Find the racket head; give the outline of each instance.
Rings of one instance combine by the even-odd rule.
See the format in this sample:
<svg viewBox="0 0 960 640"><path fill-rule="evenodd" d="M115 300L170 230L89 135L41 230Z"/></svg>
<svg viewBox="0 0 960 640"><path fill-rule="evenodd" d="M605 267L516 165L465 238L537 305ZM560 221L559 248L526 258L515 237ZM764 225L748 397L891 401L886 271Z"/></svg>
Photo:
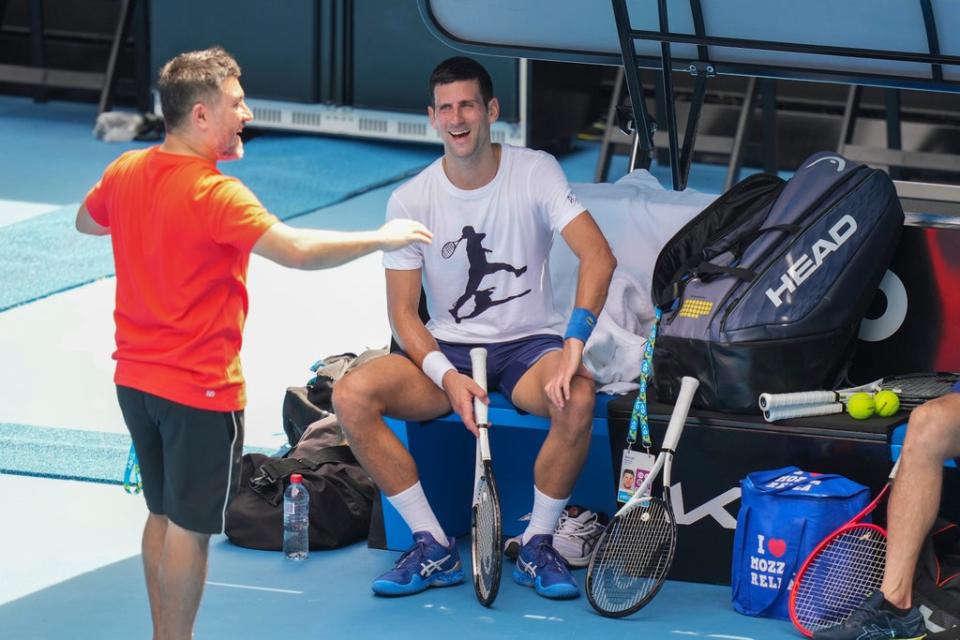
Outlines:
<svg viewBox="0 0 960 640"><path fill-rule="evenodd" d="M601 614L608 617L623 617L633 614L652 600L663 585L671 567L676 549L677 527L670 500L652 497L636 501L631 509L623 511L613 518L599 539L588 567L585 590L590 604Z"/></svg>
<svg viewBox="0 0 960 640"><path fill-rule="evenodd" d="M840 528L819 544L805 561L795 578L789 601L789 611L792 622L799 631L809 638L818 631L842 623L873 592L879 589L883 579L886 551L886 530L872 523L852 522Z"/></svg>
<svg viewBox="0 0 960 640"><path fill-rule="evenodd" d="M458 242L449 241L443 245L441 249L441 255L443 259L448 259L452 256L456 249Z"/></svg>
<svg viewBox="0 0 960 640"><path fill-rule="evenodd" d="M891 390L897 393L900 399L901 406L905 408L914 408L927 401L946 395L952 391L953 387L960 379L960 374L945 372L932 372L897 375L883 379L880 385L882 389Z"/></svg>
<svg viewBox="0 0 960 640"><path fill-rule="evenodd" d="M474 588L478 601L484 606L490 607L498 595L502 570L502 553L501 549L502 531L502 524L499 493L492 471L492 465L486 460L483 464L483 473L477 484L472 510L471 525L471 551Z"/></svg>

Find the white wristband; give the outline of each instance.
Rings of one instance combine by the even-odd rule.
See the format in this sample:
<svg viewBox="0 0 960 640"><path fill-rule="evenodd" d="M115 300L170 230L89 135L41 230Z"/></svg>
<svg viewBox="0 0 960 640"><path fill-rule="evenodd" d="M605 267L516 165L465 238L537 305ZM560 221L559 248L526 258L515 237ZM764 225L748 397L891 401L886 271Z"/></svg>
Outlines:
<svg viewBox="0 0 960 640"><path fill-rule="evenodd" d="M444 354L438 349L427 354L422 362L422 370L439 388L443 389L443 378L446 372L455 368Z"/></svg>

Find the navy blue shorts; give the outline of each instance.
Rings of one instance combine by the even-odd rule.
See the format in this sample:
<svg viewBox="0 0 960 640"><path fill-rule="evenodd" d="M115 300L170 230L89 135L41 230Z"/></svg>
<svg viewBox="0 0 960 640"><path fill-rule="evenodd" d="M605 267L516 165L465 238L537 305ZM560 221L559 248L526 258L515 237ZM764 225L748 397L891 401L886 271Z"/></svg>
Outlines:
<svg viewBox="0 0 960 640"><path fill-rule="evenodd" d="M457 343L438 341L439 348L459 372L472 376L472 366L469 352L472 348L483 347L487 349L487 389L501 392L508 399L512 399L512 392L521 377L544 355L552 351L563 350L563 340L559 335L539 334L507 342L491 343ZM401 349L400 354L406 355Z"/></svg>

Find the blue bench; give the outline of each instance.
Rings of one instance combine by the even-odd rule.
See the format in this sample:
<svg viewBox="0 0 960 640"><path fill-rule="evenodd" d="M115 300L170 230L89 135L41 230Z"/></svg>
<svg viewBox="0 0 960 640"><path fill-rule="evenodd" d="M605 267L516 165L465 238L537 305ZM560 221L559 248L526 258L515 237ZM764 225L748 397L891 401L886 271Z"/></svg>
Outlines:
<svg viewBox="0 0 960 640"><path fill-rule="evenodd" d="M386 423L412 454L417 464L424 491L445 531L458 537L469 534L476 440L464 427L455 412L427 422L410 422L387 418ZM504 534L508 536L518 535L527 525L519 519L531 511L533 500L533 472L534 462L549 428L549 420L542 417L519 413L501 393L490 393L491 452L501 498ZM615 511L616 478L612 467L607 422L607 404L611 396L598 393L594 415L592 436L589 454L572 495L571 502L611 514ZM412 544L412 535L406 524L388 501L382 499L387 549L405 550Z"/></svg>
<svg viewBox="0 0 960 640"><path fill-rule="evenodd" d="M904 423L893 430L890 437L891 449L891 460L895 462L899 459L907 431L908 424ZM944 463L944 467L958 468L956 462L953 458Z"/></svg>

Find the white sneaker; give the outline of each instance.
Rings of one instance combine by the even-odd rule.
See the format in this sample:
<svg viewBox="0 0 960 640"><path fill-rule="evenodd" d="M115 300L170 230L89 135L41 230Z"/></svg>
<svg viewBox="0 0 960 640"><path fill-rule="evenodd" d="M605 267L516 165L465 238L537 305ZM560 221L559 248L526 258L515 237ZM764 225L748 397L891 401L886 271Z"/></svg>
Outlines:
<svg viewBox="0 0 960 640"><path fill-rule="evenodd" d="M608 521L606 514L598 513L577 505L568 505L561 515L553 536L553 546L571 567L583 567L587 566L596 543ZM508 558L515 560L521 546L521 535L506 540L504 551ZM520 520L529 520L529 514Z"/></svg>

